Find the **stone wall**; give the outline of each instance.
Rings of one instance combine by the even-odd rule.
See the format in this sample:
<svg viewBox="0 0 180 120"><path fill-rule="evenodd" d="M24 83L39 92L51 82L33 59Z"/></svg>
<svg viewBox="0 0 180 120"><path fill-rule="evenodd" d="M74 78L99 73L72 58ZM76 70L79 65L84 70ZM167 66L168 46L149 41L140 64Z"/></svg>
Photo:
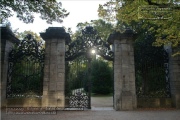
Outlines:
<svg viewBox="0 0 180 120"><path fill-rule="evenodd" d="M172 108L172 99L170 98L137 98L137 107L140 108Z"/></svg>
<svg viewBox="0 0 180 120"><path fill-rule="evenodd" d="M13 99L8 99L7 102L7 107L41 107L42 105L42 99L36 98L11 98Z"/></svg>

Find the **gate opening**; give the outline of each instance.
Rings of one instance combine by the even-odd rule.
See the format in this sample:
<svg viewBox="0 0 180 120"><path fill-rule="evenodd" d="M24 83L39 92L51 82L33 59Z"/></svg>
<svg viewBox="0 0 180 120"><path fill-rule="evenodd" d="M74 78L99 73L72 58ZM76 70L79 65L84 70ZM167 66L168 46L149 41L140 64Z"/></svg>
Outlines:
<svg viewBox="0 0 180 120"><path fill-rule="evenodd" d="M93 74L96 69L92 65L97 61L96 58L97 55L101 56L104 60L112 61L113 59L113 52L110 48L110 44L105 41L101 40L97 33L91 26L85 28L82 32L81 36L78 36L77 39L66 46L67 50L66 51L66 59L65 57L66 63L66 83L65 81L66 87L65 86L66 90L65 89L66 97L66 108L72 109L76 108L81 109L88 108L86 109L91 109L91 98L92 92L94 89L95 83L93 80L95 76L93 76ZM99 88L103 91L104 90L111 89L113 92L113 88L111 85L111 88ZM100 74L98 76L104 72L102 71L96 74ZM106 66L109 63L105 63ZM99 82L103 83L103 82L99 80ZM100 80L107 78L105 77ZM109 84L109 83L104 82L104 83ZM101 83L100 85L97 87L100 87Z"/></svg>

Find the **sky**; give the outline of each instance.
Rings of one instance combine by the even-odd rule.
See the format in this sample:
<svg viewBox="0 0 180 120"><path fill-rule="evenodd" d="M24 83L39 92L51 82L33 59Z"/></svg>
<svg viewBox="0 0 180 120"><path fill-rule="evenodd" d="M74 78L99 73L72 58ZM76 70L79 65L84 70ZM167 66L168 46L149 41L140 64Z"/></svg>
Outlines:
<svg viewBox="0 0 180 120"><path fill-rule="evenodd" d="M71 0L61 0L62 6L64 8L69 12L70 12L70 15L66 18L62 20L64 21L63 23L59 23L53 22L53 24L47 24L46 21L39 18L38 14L35 15L35 19L33 23L27 24L23 23L23 22L18 20L18 18L14 17L16 16L9 18L9 20L13 29L14 30L18 28L18 32L22 32L26 30L30 30L37 33L43 32L49 27L60 27L64 26L67 28L71 28L74 33L76 29L76 25L80 22L88 22L91 20L99 19L98 18L98 14L97 9L98 11L99 4L103 4L107 2L108 0Z"/></svg>

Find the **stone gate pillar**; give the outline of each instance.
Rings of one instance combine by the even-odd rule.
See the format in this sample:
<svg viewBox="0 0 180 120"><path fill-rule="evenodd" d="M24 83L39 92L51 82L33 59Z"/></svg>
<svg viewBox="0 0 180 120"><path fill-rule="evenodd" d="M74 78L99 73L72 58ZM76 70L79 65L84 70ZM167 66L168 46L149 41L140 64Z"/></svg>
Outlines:
<svg viewBox="0 0 180 120"><path fill-rule="evenodd" d="M113 34L111 34L108 41L114 45L114 106L115 110L132 110L136 108L137 106L136 97L135 80L135 76L134 57L133 38L134 36L133 31L129 29L128 29L123 33L117 32Z"/></svg>
<svg viewBox="0 0 180 120"><path fill-rule="evenodd" d="M0 91L1 91L0 94L1 98L0 96L1 107L5 107L7 106L6 95L7 78L8 70L8 62L9 52L13 49L14 45L15 44L20 42L15 36L10 29L9 29L5 27L0 27L1 34L0 39L1 37L0 45L1 43L0 47L1 45L0 49L1 53L1 68L0 77L1 75Z"/></svg>
<svg viewBox="0 0 180 120"><path fill-rule="evenodd" d="M167 51L169 54L169 65L170 81L170 85L171 93L172 103L173 107L175 107L179 109L180 109L180 56L175 56L173 57L171 52L172 52L170 47Z"/></svg>
<svg viewBox="0 0 180 120"><path fill-rule="evenodd" d="M42 107L57 107L64 108L65 106L65 43L69 41L70 39L70 38L69 34L65 32L64 28L60 27L49 27L46 31L45 33L40 33L41 37L46 41L45 46L45 56L44 75L43 86L43 90Z"/></svg>

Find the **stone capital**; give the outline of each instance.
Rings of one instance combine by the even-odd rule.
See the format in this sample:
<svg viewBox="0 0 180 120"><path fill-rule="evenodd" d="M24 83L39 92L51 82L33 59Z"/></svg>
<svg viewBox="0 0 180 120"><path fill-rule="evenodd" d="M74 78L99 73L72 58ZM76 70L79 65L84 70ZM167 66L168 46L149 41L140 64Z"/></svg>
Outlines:
<svg viewBox="0 0 180 120"><path fill-rule="evenodd" d="M60 40L64 39L67 45L71 40L69 33L66 33L64 28L62 27L48 27L50 28L46 29L46 32L42 33L40 33L40 35L45 41L49 41L53 39L57 39Z"/></svg>
<svg viewBox="0 0 180 120"><path fill-rule="evenodd" d="M110 35L108 39L108 42L111 44L115 43L114 42L114 40L118 40L122 42L127 42L131 40L131 41L135 39L136 38L136 34L130 29L128 28L122 33L118 31L119 32L115 32L111 34Z"/></svg>
<svg viewBox="0 0 180 120"><path fill-rule="evenodd" d="M14 34L9 28L5 27L0 27L1 33L1 44L4 43L6 43L7 40L13 43L18 43L21 41L17 38L16 38Z"/></svg>

